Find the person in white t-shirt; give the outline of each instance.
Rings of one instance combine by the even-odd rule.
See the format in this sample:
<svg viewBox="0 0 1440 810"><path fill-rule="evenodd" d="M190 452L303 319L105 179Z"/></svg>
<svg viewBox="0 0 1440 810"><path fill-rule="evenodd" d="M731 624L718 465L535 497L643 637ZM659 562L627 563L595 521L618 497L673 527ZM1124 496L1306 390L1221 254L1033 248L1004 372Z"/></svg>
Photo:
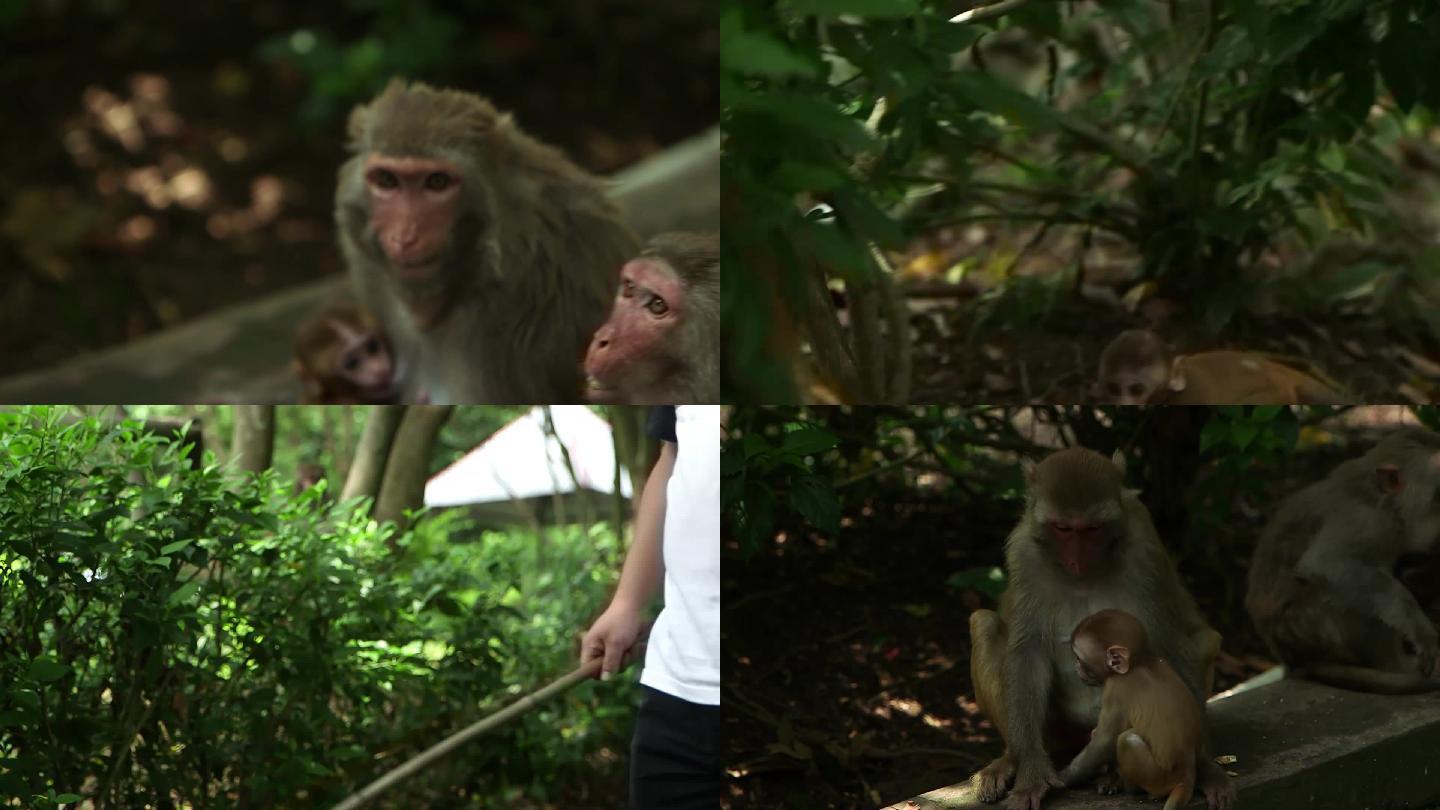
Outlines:
<svg viewBox="0 0 1440 810"><path fill-rule="evenodd" d="M711 405L652 407L648 432L662 441L660 455L645 484L636 512L634 537L612 602L583 637L581 663L603 657L601 680L607 680L624 665L640 634L643 611L663 582L664 606L651 631L640 681L644 695L636 720L630 760L630 809L635 810L715 808L721 792L721 772L719 748L720 705L719 406Z"/></svg>

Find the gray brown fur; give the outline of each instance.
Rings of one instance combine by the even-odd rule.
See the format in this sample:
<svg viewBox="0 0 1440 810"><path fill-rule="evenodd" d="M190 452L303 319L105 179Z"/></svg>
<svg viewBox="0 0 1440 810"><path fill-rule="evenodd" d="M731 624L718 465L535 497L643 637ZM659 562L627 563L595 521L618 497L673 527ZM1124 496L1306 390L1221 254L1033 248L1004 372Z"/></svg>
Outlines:
<svg viewBox="0 0 1440 810"><path fill-rule="evenodd" d="M356 107L349 120L351 159L340 169L335 206L340 243L358 297L381 321L398 350L418 373L405 382L407 400L426 395L431 402L552 403L582 400L581 358L591 335L608 313L621 264L639 251L638 241L606 194L602 182L571 163L561 152L527 135L480 95L395 81L370 104ZM364 178L364 161L372 151L392 156L440 158L454 162L464 173L465 210L456 227L448 271L427 287L401 286L391 275L372 228Z"/></svg>
<svg viewBox="0 0 1440 810"><path fill-rule="evenodd" d="M675 347L677 370L658 390L636 392L631 401L668 404L687 403L719 403L720 323L720 238L718 234L707 234L674 232L657 235L651 239L645 253L666 260L684 282L686 293L685 325Z"/></svg>
<svg viewBox="0 0 1440 810"><path fill-rule="evenodd" d="M1440 689L1440 678L1433 677L1437 650L1437 631L1414 597L1393 574L1398 557L1405 552L1434 552L1440 539L1440 435L1421 429L1402 429L1384 438L1363 456L1341 463L1325 478L1287 497L1266 527L1251 562L1246 607L1260 633L1281 660L1304 675L1349 688L1383 692L1410 692ZM1379 469L1386 464L1397 467L1403 488L1395 494L1380 486Z"/></svg>
<svg viewBox="0 0 1440 810"><path fill-rule="evenodd" d="M1068 641L1073 628L1085 617L1106 607L1124 610L1142 621L1157 655L1169 661L1191 692L1201 701L1207 698L1220 637L1203 618L1156 533L1150 514L1135 492L1122 488L1123 459L1108 460L1090 450L1074 448L1051 455L1031 472L1030 480L1041 482L1027 498L1026 511L1006 542L1007 585L998 618L991 610L972 614L972 673L993 669L996 662L976 658L1003 649L999 667L1004 686L1003 706L985 705L977 678L977 696L987 714L1004 713L997 723L1006 735L1006 754L976 775L981 800L994 802L1004 794L1009 770L1015 772L1010 806L1023 806L1028 798L1047 791L1055 771L1045 746L1044 729L1051 713L1084 728L1093 728L1099 717L1101 692L1084 684L1076 673ZM1082 581L1067 573L1056 561L1044 524L1044 515L1078 513L1112 516L1100 572ZM1199 762L1201 786L1216 807L1227 807L1234 791L1222 770L1207 759ZM1064 492L1064 506L1047 501L1045 492ZM1090 475L1089 481L1074 480L1074 475Z"/></svg>

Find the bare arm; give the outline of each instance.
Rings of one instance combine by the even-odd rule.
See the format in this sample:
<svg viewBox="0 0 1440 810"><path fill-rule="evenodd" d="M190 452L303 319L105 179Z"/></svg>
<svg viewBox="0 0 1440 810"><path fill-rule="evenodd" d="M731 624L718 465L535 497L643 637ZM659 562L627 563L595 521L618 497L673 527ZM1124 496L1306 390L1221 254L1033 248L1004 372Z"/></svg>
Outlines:
<svg viewBox="0 0 1440 810"><path fill-rule="evenodd" d="M666 493L676 456L676 444L663 440L658 459L647 479L636 514L633 544L628 552L618 587L611 606L623 605L638 612L653 598L659 588L663 571L662 538L666 507Z"/></svg>
<svg viewBox="0 0 1440 810"><path fill-rule="evenodd" d="M584 636L581 646L581 664L604 657L600 678L605 681L626 662L639 636L642 611L659 589L663 573L662 540L668 483L675 463L676 444L662 441L660 455L645 484L636 512L634 540L627 555L618 586L610 604Z"/></svg>

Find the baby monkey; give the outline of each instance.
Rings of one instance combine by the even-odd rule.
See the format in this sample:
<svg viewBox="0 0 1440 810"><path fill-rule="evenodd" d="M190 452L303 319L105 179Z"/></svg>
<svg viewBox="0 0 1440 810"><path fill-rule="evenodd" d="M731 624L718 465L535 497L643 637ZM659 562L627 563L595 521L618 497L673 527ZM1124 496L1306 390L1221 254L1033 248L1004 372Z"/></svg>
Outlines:
<svg viewBox="0 0 1440 810"><path fill-rule="evenodd" d="M1169 663L1151 654L1144 626L1130 613L1109 608L1084 617L1073 631L1071 642L1080 679L1091 686L1103 685L1100 714L1090 742L1059 775L1068 787L1092 777L1102 765L1114 761L1125 789L1142 788L1153 797L1167 796L1165 810L1174 810L1189 802L1195 785L1197 760L1203 753L1203 708Z"/></svg>
<svg viewBox="0 0 1440 810"><path fill-rule="evenodd" d="M395 357L388 339L368 313L353 304L335 302L305 320L296 331L293 368L304 389L302 402L306 404L392 404L397 401L398 379Z"/></svg>
<svg viewBox="0 0 1440 810"><path fill-rule="evenodd" d="M1160 404L1188 405L1255 404L1342 404L1352 400L1310 375L1258 353L1229 350L1221 350L1174 356L1158 336L1147 330L1127 330L1112 340L1101 354L1096 396L1104 402L1123 405Z"/></svg>

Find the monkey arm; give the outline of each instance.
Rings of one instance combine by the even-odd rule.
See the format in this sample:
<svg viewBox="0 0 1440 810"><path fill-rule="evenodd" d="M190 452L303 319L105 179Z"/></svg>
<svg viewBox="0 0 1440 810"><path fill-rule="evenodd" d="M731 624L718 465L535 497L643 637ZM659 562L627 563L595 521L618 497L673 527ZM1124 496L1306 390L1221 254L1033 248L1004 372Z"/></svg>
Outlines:
<svg viewBox="0 0 1440 810"><path fill-rule="evenodd" d="M1061 771L1060 776L1066 786L1073 786L1092 778L1101 766L1115 759L1117 738L1126 725L1126 718L1120 706L1114 705L1114 701L1103 702L1098 724L1092 733L1091 740L1077 756Z"/></svg>
<svg viewBox="0 0 1440 810"><path fill-rule="evenodd" d="M1034 634L1033 629L1023 628L1017 624L1012 626L1011 644L1003 663L1004 680L1006 685L1004 696L1008 730L1011 736L1007 743L1023 769L1025 761L1039 758L1048 763L1048 756L1045 751L1043 733L1045 718L1050 706L1053 677L1051 663L1042 642Z"/></svg>

